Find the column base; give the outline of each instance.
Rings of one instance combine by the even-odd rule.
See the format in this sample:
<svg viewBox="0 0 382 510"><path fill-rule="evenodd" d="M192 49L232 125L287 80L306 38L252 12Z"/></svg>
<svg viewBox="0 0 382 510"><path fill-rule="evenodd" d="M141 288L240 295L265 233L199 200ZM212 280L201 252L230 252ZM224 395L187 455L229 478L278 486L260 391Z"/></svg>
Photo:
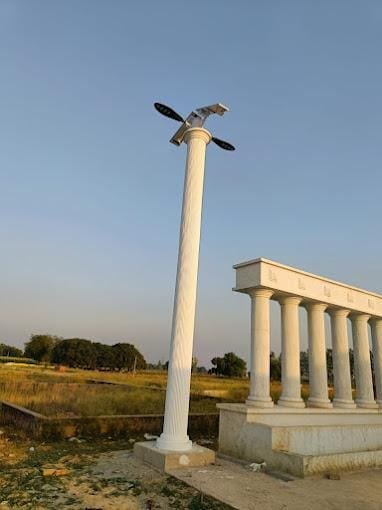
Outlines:
<svg viewBox="0 0 382 510"><path fill-rule="evenodd" d="M356 405L354 401L352 400L342 399L338 399L334 398L333 401L333 407L338 408L348 409L352 409L356 408Z"/></svg>
<svg viewBox="0 0 382 510"><path fill-rule="evenodd" d="M306 408L305 403L302 398L297 399L299 398L280 397L277 403L277 405L282 407L301 408Z"/></svg>
<svg viewBox="0 0 382 510"><path fill-rule="evenodd" d="M194 444L191 449L184 452L167 451L158 449L155 441L148 441L146 442L139 442L134 444L134 453L135 457L145 462L162 471L167 472L173 469L186 468L198 466L206 466L215 462L215 452L209 449Z"/></svg>
<svg viewBox="0 0 382 510"><path fill-rule="evenodd" d="M313 398L308 398L307 405L307 407L316 408L331 408L334 406L333 405L329 399L323 399L312 397Z"/></svg>
<svg viewBox="0 0 382 510"><path fill-rule="evenodd" d="M187 451L192 449L193 445L191 440L187 436L183 439L177 439L162 433L160 437L156 441L156 445L159 450L164 450L168 451L181 452Z"/></svg>
<svg viewBox="0 0 382 510"><path fill-rule="evenodd" d="M378 405L375 401L371 400L371 401L360 399L355 399L356 406L360 408L373 409L378 408Z"/></svg>
<svg viewBox="0 0 382 510"><path fill-rule="evenodd" d="M274 403L272 399L269 397L268 398L254 397L249 396L247 400L246 401L246 405L251 407L264 408L270 408L274 407Z"/></svg>
<svg viewBox="0 0 382 510"><path fill-rule="evenodd" d="M382 408L382 400L377 400L376 402L378 406Z"/></svg>

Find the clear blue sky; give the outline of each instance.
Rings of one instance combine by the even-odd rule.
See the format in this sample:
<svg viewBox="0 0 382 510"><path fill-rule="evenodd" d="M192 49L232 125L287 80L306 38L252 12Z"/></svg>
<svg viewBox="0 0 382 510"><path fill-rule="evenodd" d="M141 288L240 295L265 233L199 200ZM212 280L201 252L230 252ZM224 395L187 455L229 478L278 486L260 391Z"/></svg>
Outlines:
<svg viewBox="0 0 382 510"><path fill-rule="evenodd" d="M381 191L382 187L382 3L378 0L213 1L209 2L94 0L1 0L0 5L0 235L0 341L22 346L31 333L48 332L66 337L77 336L111 343L125 340L134 342L151 362L168 358L185 151L167 143L177 125L154 112L153 101L166 102L185 115L195 107L216 102L226 103L232 111L223 118L210 119L207 128L238 146L236 153L227 153L212 145L208 148L200 270L195 353L202 363L231 349L247 358L249 350L249 298L230 291L234 283L233 263L262 256L382 293ZM272 346L277 350L279 340L276 326Z"/></svg>

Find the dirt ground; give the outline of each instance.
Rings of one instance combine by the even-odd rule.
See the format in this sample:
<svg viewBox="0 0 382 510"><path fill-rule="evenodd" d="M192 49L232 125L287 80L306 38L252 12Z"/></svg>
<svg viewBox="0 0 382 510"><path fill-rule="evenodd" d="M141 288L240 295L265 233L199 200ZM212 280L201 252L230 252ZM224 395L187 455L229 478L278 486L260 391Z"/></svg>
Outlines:
<svg viewBox="0 0 382 510"><path fill-rule="evenodd" d="M63 508L83 510L150 510L158 509L227 510L234 508L245 510L382 510L382 470L343 474L339 480L332 480L322 477L283 480L273 475L253 471L248 465L233 463L219 458L214 466L173 471L169 477L134 459L131 441L107 439L94 441L76 438L58 443L39 443L19 438L13 432L1 430L0 435L0 510L22 509L29 510L59 510Z"/></svg>
<svg viewBox="0 0 382 510"><path fill-rule="evenodd" d="M172 477L160 473L136 460L132 452L132 442L111 439L105 440L85 440L76 438L72 440L55 443L39 443L21 439L9 432L2 430L0 436L0 510L60 510L64 508L76 510L105 510L204 509L208 510L221 509L228 510L230 507L202 494L196 489Z"/></svg>

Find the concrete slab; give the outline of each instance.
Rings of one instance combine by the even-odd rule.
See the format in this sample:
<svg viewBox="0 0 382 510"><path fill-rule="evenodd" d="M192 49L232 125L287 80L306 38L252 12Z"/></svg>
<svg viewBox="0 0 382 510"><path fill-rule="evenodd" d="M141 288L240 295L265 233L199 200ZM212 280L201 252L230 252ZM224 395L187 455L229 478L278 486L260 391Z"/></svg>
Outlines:
<svg viewBox="0 0 382 510"><path fill-rule="evenodd" d="M382 506L382 470L354 473L341 473L337 480L329 479L324 476L317 476L304 479L296 478L289 481L283 481L281 477L253 471L248 464L232 462L218 457L215 464L203 467L169 470L169 474L195 488L205 494L213 497L237 510L307 510L344 510L380 510Z"/></svg>
<svg viewBox="0 0 382 510"><path fill-rule="evenodd" d="M182 468L206 466L215 462L215 452L211 450L194 443L192 449L184 452L176 452L158 449L156 445L156 441L147 441L134 444L134 453L135 457L149 464L162 471L167 472L170 470Z"/></svg>

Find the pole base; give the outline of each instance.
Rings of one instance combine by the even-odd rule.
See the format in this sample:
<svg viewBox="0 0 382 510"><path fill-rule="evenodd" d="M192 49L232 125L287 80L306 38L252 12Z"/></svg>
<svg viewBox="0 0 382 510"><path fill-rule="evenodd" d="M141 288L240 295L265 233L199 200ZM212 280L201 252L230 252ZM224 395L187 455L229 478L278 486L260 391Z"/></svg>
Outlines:
<svg viewBox="0 0 382 510"><path fill-rule="evenodd" d="M135 457L145 462L162 471L167 472L174 469L185 468L209 465L215 463L215 452L209 449L193 444L191 449L181 452L162 450L158 448L156 441L149 441L145 442L139 442L134 444L134 453Z"/></svg>

